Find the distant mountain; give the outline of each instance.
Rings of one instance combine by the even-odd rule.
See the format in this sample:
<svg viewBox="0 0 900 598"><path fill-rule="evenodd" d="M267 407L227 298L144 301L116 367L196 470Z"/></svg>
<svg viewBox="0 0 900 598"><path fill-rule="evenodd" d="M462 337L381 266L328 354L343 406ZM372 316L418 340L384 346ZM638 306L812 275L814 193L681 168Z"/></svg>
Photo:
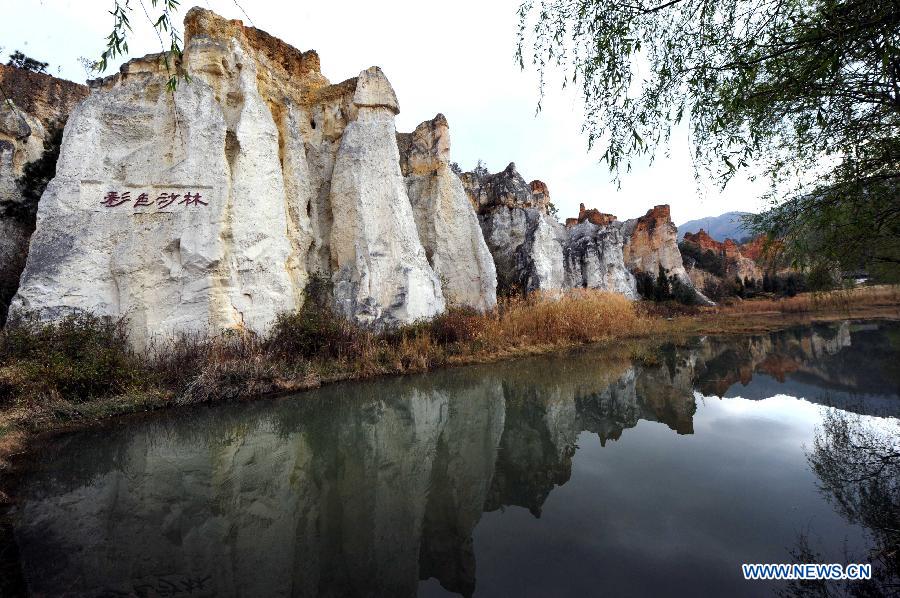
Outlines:
<svg viewBox="0 0 900 598"><path fill-rule="evenodd" d="M744 227L741 222L741 217L750 213L736 211L689 221L677 226L679 239L683 238L685 233L697 233L702 227L714 240L723 241L727 238L738 240L750 236L751 232Z"/></svg>

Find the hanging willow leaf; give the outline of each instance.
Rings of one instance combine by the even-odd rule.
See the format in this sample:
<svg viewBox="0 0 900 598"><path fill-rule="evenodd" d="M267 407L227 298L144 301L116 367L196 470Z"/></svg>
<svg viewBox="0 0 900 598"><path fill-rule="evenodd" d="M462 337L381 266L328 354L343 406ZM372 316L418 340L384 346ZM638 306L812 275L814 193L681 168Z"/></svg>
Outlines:
<svg viewBox="0 0 900 598"><path fill-rule="evenodd" d="M774 208L751 220L756 231L782 236L801 264L825 261L849 269L864 267L888 280L900 280L900 15L897 0L561 0L534 0L521 4L517 55L524 67L528 55L542 82L554 72L579 83L585 106L584 130L590 147L598 144L615 180L630 170L635 160L651 159L669 137L673 124L688 116L696 178L718 180L723 186L748 166L770 178Z"/></svg>

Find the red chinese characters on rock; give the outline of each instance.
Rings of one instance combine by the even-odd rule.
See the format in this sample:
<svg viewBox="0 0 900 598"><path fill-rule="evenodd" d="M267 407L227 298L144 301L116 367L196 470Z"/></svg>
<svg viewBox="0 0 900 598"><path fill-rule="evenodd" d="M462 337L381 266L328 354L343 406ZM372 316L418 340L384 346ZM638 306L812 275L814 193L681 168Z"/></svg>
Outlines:
<svg viewBox="0 0 900 598"><path fill-rule="evenodd" d="M99 205L107 209L116 208L129 204L134 208L151 208L155 206L157 212L175 206L209 206L208 202L200 192L189 191L183 194L172 192L161 192L153 199L151 193L141 192L133 199L130 191L119 192L115 191L107 191Z"/></svg>

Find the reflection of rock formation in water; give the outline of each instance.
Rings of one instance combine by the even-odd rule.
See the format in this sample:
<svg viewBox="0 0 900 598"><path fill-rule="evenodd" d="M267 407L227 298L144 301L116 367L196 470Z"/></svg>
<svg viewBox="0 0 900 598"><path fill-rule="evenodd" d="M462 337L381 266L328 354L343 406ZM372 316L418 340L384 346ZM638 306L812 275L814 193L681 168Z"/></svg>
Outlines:
<svg viewBox="0 0 900 598"><path fill-rule="evenodd" d="M689 348L664 347L655 365L613 362L591 351L401 379L328 388L293 399L166 414L143 423L61 439L43 456L48 470L37 472L25 487L16 530L27 580L33 594L101 595L105 592L191 586L195 595L415 595L419 580L434 577L447 589L466 595L474 593L477 575L472 535L483 511L519 505L538 517L551 490L569 480L580 433L596 434L603 445L643 420L657 421L682 434L693 432L694 388L712 388L791 358L801 365L793 372L813 371L812 359L848 358L850 347L871 359L857 338L866 331L840 327L805 335L790 331L765 338L711 340ZM837 369L845 381L853 378Z"/></svg>
<svg viewBox="0 0 900 598"><path fill-rule="evenodd" d="M520 504L537 515L550 490L568 480L577 437L584 428L613 439L643 416L659 420L654 401L635 394L647 370L621 363L613 368L596 364L594 354L559 357L550 369L523 375L520 363L354 387L354 399L345 399L342 386L322 390L314 400L237 406L136 426L127 433L103 433L103 443L88 435L73 437L69 446L60 446L51 473L29 487L17 531L29 586L34 593L54 593L61 587L86 595L178 584L196 584L201 595L415 595L419 579L437 578L445 588L470 596L476 577L472 533L484 509Z"/></svg>
<svg viewBox="0 0 900 598"><path fill-rule="evenodd" d="M859 325L844 321L837 324L788 329L765 335L743 337L738 339L708 339L691 350L696 362L695 385L700 392L708 395L725 396L739 381L744 388L751 383L755 374L766 374L781 384L797 382L812 386L831 396L837 391L855 394L894 395L900 392L900 375L890 362L896 354L896 348L890 346L892 336L870 325ZM807 400L818 401L819 396L805 396ZM790 394L790 387L782 391Z"/></svg>
<svg viewBox="0 0 900 598"><path fill-rule="evenodd" d="M407 384L380 385L380 393L358 401L340 401L340 390L329 391L315 407L286 403L258 417L244 413L243 423L210 422L207 413L188 425L151 426L134 435L112 437L118 456L115 463L101 463L93 473L66 462L54 475L52 485L39 489L54 498L25 504L22 515L31 524L18 530L21 543L32 557L52 554L59 567L25 559L27 577L34 593L55 593L58 588L73 587L79 595L111 590L134 591L140 585L202 580L210 595L415 595L419 577L419 555L449 586L471 587L475 576L470 534L481 512L503 423L503 401L496 385L490 381L420 389ZM78 449L79 459L90 459L90 448ZM198 423L209 435L192 433ZM456 489L434 495L434 488Z"/></svg>

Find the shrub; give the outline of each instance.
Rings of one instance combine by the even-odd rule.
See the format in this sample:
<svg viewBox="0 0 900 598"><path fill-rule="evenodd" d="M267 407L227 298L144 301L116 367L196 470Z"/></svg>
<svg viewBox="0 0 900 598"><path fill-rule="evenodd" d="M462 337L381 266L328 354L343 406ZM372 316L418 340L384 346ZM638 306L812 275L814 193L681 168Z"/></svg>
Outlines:
<svg viewBox="0 0 900 598"><path fill-rule="evenodd" d="M704 281L703 292L704 295L713 301L718 302L722 301L725 297L729 295L730 291L723 282L719 278L709 277Z"/></svg>
<svg viewBox="0 0 900 598"><path fill-rule="evenodd" d="M428 326L428 331L434 341L441 345L447 345L478 340L482 333L484 321L488 316L480 314L474 309L466 307L454 307L432 319Z"/></svg>
<svg viewBox="0 0 900 598"><path fill-rule="evenodd" d="M32 397L55 394L77 401L85 401L95 397L119 393L140 379L144 368L128 343L127 327L124 319L115 320L81 312L73 314L55 322L42 322L33 316L17 317L10 321L0 336L0 360L4 373L0 375L0 400L7 401L14 397Z"/></svg>
<svg viewBox="0 0 900 598"><path fill-rule="evenodd" d="M686 305L695 305L697 298L695 291L689 286L676 277L672 276L670 280L673 298L680 303Z"/></svg>
<svg viewBox="0 0 900 598"><path fill-rule="evenodd" d="M333 313L330 308L319 308L308 301L302 308L297 311L279 315L265 342L265 349L280 357L301 357L309 359L315 357L340 357L352 354L360 333L356 326Z"/></svg>

